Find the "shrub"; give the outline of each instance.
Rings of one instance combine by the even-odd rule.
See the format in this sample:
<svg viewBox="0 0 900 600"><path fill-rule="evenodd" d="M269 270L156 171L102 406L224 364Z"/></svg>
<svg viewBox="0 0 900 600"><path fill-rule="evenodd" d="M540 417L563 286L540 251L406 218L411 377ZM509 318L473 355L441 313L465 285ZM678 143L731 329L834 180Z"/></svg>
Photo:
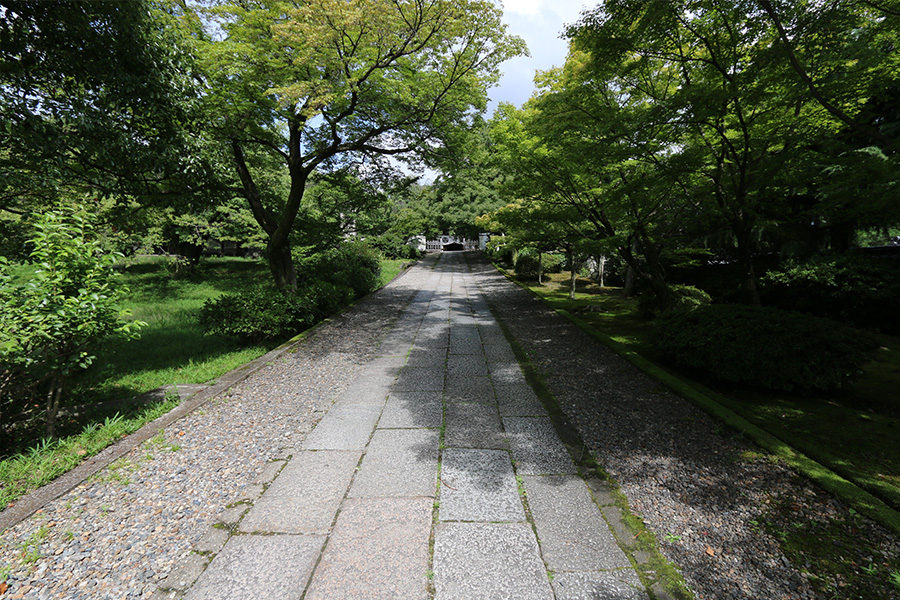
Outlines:
<svg viewBox="0 0 900 600"><path fill-rule="evenodd" d="M774 389L828 390L839 387L859 374L860 367L871 359L877 346L869 335L824 319L782 310L741 305L708 305L689 311L672 312L659 320L653 333L653 343L663 356L681 366L698 370L720 380Z"/></svg>
<svg viewBox="0 0 900 600"><path fill-rule="evenodd" d="M386 257L392 259L414 260L420 258L423 253L414 245L406 242L408 241L399 235L388 232L375 238L370 238L368 241L371 246L379 251Z"/></svg>
<svg viewBox="0 0 900 600"><path fill-rule="evenodd" d="M657 296L648 290L641 293L638 299L639 313L649 318L664 314L671 311L689 311L711 303L710 295L701 289L688 285L673 284L669 286L670 297L668 306L664 307Z"/></svg>
<svg viewBox="0 0 900 600"><path fill-rule="evenodd" d="M542 255L542 268L544 273L559 273L563 271L566 263L566 259L563 255L552 253L546 253Z"/></svg>
<svg viewBox="0 0 900 600"><path fill-rule="evenodd" d="M116 306L124 290L113 285L115 256L104 252L89 222L79 215L48 211L40 216L34 226L35 230L29 241L31 262L36 266L26 284L13 286L5 257L0 262L0 413L10 413L27 396L19 393L40 384L47 385L46 432L48 437L55 437L55 423L61 400L71 377L91 365L102 342L113 336L134 337L144 323L127 321L128 314Z"/></svg>
<svg viewBox="0 0 900 600"><path fill-rule="evenodd" d="M214 300L207 300L200 311L199 320L206 333L237 337L249 341L258 341L285 338L303 331L347 305L353 298L353 290L348 287L325 282L314 282L293 295L284 294L271 287L256 287L234 294L226 294Z"/></svg>
<svg viewBox="0 0 900 600"><path fill-rule="evenodd" d="M557 254L543 253L539 255L537 251L532 249L524 249L519 251L518 255L515 262L515 270L516 274L520 279L527 280L537 280L538 276L538 265L541 264L540 273L558 273L562 271L565 260L563 256ZM541 262L538 264L539 256Z"/></svg>
<svg viewBox="0 0 900 600"><path fill-rule="evenodd" d="M338 286L348 286L353 290L357 298L361 297L377 289L380 284L381 262L379 252L364 242L354 241L344 243L340 247L316 254L305 259L302 269L305 279L316 281L325 281Z"/></svg>
<svg viewBox="0 0 900 600"><path fill-rule="evenodd" d="M897 317L896 303L900 295L900 268L886 260L853 255L821 256L804 261L789 261L765 274L760 280L761 295L764 304L784 309L804 312L818 316L852 323L859 326L877 329L891 333L900 333L900 321Z"/></svg>

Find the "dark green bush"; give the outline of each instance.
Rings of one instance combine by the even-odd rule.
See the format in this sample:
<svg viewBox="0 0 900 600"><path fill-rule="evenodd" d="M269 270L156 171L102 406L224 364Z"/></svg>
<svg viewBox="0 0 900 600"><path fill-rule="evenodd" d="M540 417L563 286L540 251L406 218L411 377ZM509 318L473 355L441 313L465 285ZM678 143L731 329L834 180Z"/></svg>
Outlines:
<svg viewBox="0 0 900 600"><path fill-rule="evenodd" d="M206 333L231 336L252 341L285 338L303 331L347 305L354 298L353 290L346 286L335 285L329 282L313 282L293 295L288 295L268 287L253 288L234 294L226 294L214 300L207 300L200 311L199 320Z"/></svg>
<svg viewBox="0 0 900 600"><path fill-rule="evenodd" d="M839 387L859 374L861 366L872 359L877 346L870 335L824 319L782 310L741 305L708 305L689 311L672 312L659 319L654 331L653 343L665 358L680 366L694 369L720 380L773 389L829 390Z"/></svg>
<svg viewBox="0 0 900 600"><path fill-rule="evenodd" d="M364 242L354 241L344 243L340 247L316 254L306 259L302 267L302 271L305 279L315 281L325 281L338 286L347 286L351 288L357 297L361 297L377 289L380 283L381 265L381 257L379 252Z"/></svg>
<svg viewBox="0 0 900 600"><path fill-rule="evenodd" d="M400 235L392 232L389 232L373 238L368 238L367 243L372 247L380 252L386 257L392 259L414 260L420 258L423 252L419 250L417 246L407 243L407 239Z"/></svg>
<svg viewBox="0 0 900 600"><path fill-rule="evenodd" d="M900 320L897 309L897 302L900 297L900 267L889 260L856 255L817 256L805 261L789 261L766 273L759 281L763 304L789 310L794 310L895 334L900 333Z"/></svg>
<svg viewBox="0 0 900 600"><path fill-rule="evenodd" d="M649 290L642 292L638 299L639 313L649 318L671 311L689 311L705 305L709 305L711 301L710 295L701 289L688 285L674 284L669 286L670 296L668 306L663 306L659 298Z"/></svg>
<svg viewBox="0 0 900 600"><path fill-rule="evenodd" d="M524 249L519 251L518 255L515 262L515 270L517 277L523 280L536 280L538 276L538 265L541 264L541 273L558 273L562 271L566 259L562 256L557 254L543 253L539 255L537 251L530 249ZM540 256L540 262L538 262Z"/></svg>

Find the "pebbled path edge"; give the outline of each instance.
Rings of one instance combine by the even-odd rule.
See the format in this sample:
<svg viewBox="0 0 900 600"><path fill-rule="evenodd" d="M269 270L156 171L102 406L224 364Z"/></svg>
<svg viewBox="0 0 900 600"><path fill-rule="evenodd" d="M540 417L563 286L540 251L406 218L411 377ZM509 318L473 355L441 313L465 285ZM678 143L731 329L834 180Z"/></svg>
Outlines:
<svg viewBox="0 0 900 600"><path fill-rule="evenodd" d="M84 461L74 468L41 487L16 500L14 504L0 512L0 533L4 533L10 528L18 524L54 500L73 489L88 478L123 456L167 427L203 406L220 394L244 380L299 344L322 327L344 312L353 308L372 294L353 303L260 357L220 376L215 384L191 396L167 413L146 424L136 431ZM410 269L404 268L390 283L372 293L377 293L407 273Z"/></svg>

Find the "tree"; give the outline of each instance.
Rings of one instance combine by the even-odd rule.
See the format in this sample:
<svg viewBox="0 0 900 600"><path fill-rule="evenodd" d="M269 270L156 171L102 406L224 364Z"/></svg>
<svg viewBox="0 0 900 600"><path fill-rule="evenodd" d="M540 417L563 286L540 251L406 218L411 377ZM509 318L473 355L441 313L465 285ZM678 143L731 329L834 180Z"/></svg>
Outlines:
<svg viewBox="0 0 900 600"><path fill-rule="evenodd" d="M211 166L205 159L203 141L195 135L194 102L196 95L188 49L164 12L148 0L123 1L70 1L4 0L0 13L0 197L0 209L19 215L42 210L62 196L136 195L157 199L186 195L197 191L209 179Z"/></svg>
<svg viewBox="0 0 900 600"><path fill-rule="evenodd" d="M467 126L473 113L485 109L486 89L497 80L499 63L524 51L522 40L506 35L497 7L484 0L323 0L304 4L275 0L216 3L207 13L207 19L216 19L216 30L187 12L185 22L193 24L208 90L207 102L217 132L230 148L241 190L268 239L267 256L276 285L284 291L296 289L297 277L292 259L290 237L313 172L358 168L361 173L384 164L387 158L424 154L451 138L454 131ZM283 161L290 176L290 190L280 204L266 203L259 192L251 148Z"/></svg>
<svg viewBox="0 0 900 600"><path fill-rule="evenodd" d="M86 219L80 215L45 212L34 225L30 256L36 271L24 285L14 285L5 258L0 261L0 390L0 410L7 412L23 389L38 389L41 384L46 385L46 435L54 438L57 413L70 376L92 365L97 347L106 339L115 335L133 336L144 324L125 320L127 314L116 307L123 290L114 288L112 281L115 256L105 253Z"/></svg>

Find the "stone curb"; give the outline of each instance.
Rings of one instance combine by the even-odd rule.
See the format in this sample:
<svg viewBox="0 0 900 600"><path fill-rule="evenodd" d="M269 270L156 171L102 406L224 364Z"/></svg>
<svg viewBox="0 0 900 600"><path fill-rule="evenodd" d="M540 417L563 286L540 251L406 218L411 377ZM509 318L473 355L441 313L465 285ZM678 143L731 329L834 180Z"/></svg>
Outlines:
<svg viewBox="0 0 900 600"><path fill-rule="evenodd" d="M18 499L13 505L0 512L0 532L4 532L27 518L54 500L73 489L88 478L123 456L167 427L201 407L220 394L244 380L294 347L338 316L362 302L367 296L346 307L331 317L320 322L262 356L219 377L216 383L190 397L167 413L146 424L136 431L108 447L47 484ZM406 267L385 287L398 280L410 270Z"/></svg>

